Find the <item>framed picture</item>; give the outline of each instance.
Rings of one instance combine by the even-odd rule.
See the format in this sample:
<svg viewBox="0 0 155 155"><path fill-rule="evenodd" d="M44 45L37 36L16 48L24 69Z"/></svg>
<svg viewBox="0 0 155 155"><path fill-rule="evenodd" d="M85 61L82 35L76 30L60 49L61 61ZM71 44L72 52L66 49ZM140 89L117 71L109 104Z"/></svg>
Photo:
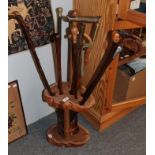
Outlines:
<svg viewBox="0 0 155 155"><path fill-rule="evenodd" d="M27 133L27 128L26 126L24 114L22 105L20 93L17 81L13 81L8 84L8 141L9 143L14 141L26 135Z"/></svg>

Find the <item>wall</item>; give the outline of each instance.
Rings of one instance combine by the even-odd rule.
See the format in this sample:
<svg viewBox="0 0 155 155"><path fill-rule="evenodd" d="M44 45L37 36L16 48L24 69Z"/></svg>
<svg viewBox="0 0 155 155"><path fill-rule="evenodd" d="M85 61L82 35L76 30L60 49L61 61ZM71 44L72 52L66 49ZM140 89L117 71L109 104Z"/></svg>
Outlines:
<svg viewBox="0 0 155 155"><path fill-rule="evenodd" d="M34 65L29 51L28 50L20 53L14 54L9 56L8 61L8 81L10 82L16 80L18 80L19 87L21 95L23 107L25 115L27 125L28 125L53 112L54 112L54 109L49 107L46 103L42 101L41 94L42 94L43 86L41 82L37 72ZM49 83L51 83L55 82L54 70L53 65L53 60L51 46L52 45L48 44L47 45L37 48L36 49L38 55L40 59L40 61L44 70ZM55 22L56 20L55 8L62 6L64 10L63 14L66 15L68 11L68 10L72 9L72 0L63 1L61 0L52 0L52 9L54 17ZM67 68L67 41L68 40L64 39L62 41L62 72L63 80L66 80ZM68 24L63 22L62 39L63 37L65 32L65 28L66 28Z"/></svg>

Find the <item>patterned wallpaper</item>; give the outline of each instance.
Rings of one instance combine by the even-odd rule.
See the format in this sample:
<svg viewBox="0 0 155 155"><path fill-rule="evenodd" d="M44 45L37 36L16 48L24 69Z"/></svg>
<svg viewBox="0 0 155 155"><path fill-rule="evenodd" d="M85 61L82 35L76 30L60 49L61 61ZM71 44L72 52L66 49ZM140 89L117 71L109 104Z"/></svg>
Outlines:
<svg viewBox="0 0 155 155"><path fill-rule="evenodd" d="M21 15L26 23L29 30L29 33L35 46L41 46L46 44L50 42L50 35L53 34L54 30L53 16L52 13L49 0L8 0L8 13L10 13L14 11L18 11ZM8 19L8 54L11 54L23 51L27 49L28 49L28 47L22 32L18 23L15 19Z"/></svg>

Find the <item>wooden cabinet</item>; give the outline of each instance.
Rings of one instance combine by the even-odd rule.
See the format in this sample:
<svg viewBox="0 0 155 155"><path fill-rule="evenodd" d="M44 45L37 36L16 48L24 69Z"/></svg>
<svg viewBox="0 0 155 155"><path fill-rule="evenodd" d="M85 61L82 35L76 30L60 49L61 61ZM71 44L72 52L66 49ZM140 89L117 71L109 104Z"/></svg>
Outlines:
<svg viewBox="0 0 155 155"><path fill-rule="evenodd" d="M93 93L96 103L87 113L82 113L85 118L98 130L101 131L130 112L139 106L145 103L145 96L140 98L128 100L129 101L125 101L118 103L113 103L113 93L115 82L117 69L119 64L119 58L117 57L111 64L96 87ZM118 0L75 0L74 3L74 8L77 9L80 15L89 16L102 16L100 27L97 38L92 49L90 58L90 62L86 68L85 74L83 78L83 84L87 85L87 84L91 77L106 49L107 45L106 37L109 30L116 28L116 16L117 4ZM132 24L131 22L126 20L126 22L128 22L133 26L134 25L138 27L140 26L136 23ZM89 32L89 28L88 26L88 30Z"/></svg>

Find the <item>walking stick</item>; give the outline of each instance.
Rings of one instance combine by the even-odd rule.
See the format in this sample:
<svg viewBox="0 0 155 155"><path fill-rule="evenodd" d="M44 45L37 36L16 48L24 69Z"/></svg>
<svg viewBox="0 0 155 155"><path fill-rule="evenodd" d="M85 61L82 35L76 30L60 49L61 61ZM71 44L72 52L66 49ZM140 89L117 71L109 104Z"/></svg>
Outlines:
<svg viewBox="0 0 155 155"><path fill-rule="evenodd" d="M61 63L61 35L62 19L62 14L63 10L62 8L58 8L56 9L57 15L57 32L54 37L56 49L57 65L57 69L58 77L57 75L58 79L58 87L60 91L60 94L63 94L62 79Z"/></svg>
<svg viewBox="0 0 155 155"><path fill-rule="evenodd" d="M112 32L109 32L108 36L109 44L106 50L104 55L101 60L97 68L88 84L87 88L83 95L83 99L80 104L83 105L87 100L92 93L97 84L106 70L107 68L110 64L117 54L121 52L123 48L124 42L126 40L126 36L127 38L136 39L135 37L123 32L124 31L116 31ZM113 39L110 39L111 38Z"/></svg>
<svg viewBox="0 0 155 155"><path fill-rule="evenodd" d="M72 59L73 75L71 89L70 93L74 95L76 99L78 97L77 94L77 90L80 86L80 82L83 69L82 67L84 67L84 63L82 57L83 56L82 52L84 52L83 49L83 48L87 47L87 48L91 46L92 44L92 39L94 42L94 38L95 38L98 26L98 24L100 17L80 17L78 16L78 12L75 10L73 10L69 12L67 17L65 18L68 22L69 20L69 36L69 51L71 54L70 50L72 50ZM78 121L77 112L71 111L70 112L70 124L73 128L77 129L78 125L77 123ZM93 29L91 33L91 37L85 33L84 34L85 24L83 23L93 23ZM86 44L83 44L83 42L84 38L90 42ZM71 58L70 56L69 62L69 66L72 66L70 65L71 61ZM81 40L80 38L80 34L81 30L83 31L81 34ZM78 65L78 70L74 69L76 68L76 65ZM78 48L77 54L79 55L76 55L76 49ZM70 42L72 42L72 46L71 44ZM83 37L82 35L83 32ZM79 130L74 130L77 131Z"/></svg>
<svg viewBox="0 0 155 155"><path fill-rule="evenodd" d="M33 59L34 63L39 75L44 86L48 91L48 93L52 96L56 95L55 94L50 88L50 87L46 78L44 72L42 68L38 57L36 53L35 47L29 35L26 24L25 23L21 16L18 12L13 12L10 16L9 14L9 18L13 18L17 20L21 27L23 33L27 42L28 46L28 47L30 50L31 55Z"/></svg>
<svg viewBox="0 0 155 155"><path fill-rule="evenodd" d="M81 74L80 70L81 54L83 47L83 37L85 29L85 25L82 23L80 23L79 34L77 37L78 32L77 32L78 30L75 24L74 27L73 25L71 32L72 32L73 40L73 63L74 61L73 70L73 78L71 87L71 91L70 92L74 94L76 100L77 98L77 94L79 83L78 79L79 75L80 74Z"/></svg>
<svg viewBox="0 0 155 155"><path fill-rule="evenodd" d="M57 17L57 33L54 34L54 39L56 51L57 67L57 79L58 77L57 82L58 82L59 94L62 95L63 93L62 78L61 62L61 36L62 32L61 34L62 24L62 15L63 9L60 7L56 9ZM56 111L57 119L58 131L63 137L64 135L64 113L63 109L57 108Z"/></svg>

